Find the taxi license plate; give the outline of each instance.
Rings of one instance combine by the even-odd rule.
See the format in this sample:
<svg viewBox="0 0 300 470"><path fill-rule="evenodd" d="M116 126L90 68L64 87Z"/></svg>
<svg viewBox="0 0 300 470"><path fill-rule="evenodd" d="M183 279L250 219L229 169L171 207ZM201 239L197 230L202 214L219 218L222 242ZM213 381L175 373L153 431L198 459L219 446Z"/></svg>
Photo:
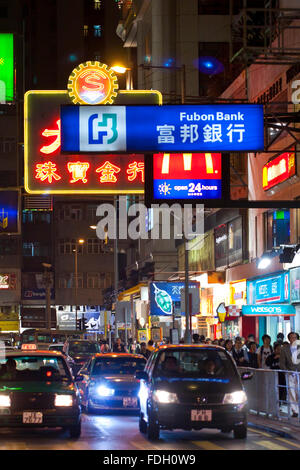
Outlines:
<svg viewBox="0 0 300 470"><path fill-rule="evenodd" d="M43 414L40 412L23 412L23 423L26 424L41 424L43 419Z"/></svg>
<svg viewBox="0 0 300 470"><path fill-rule="evenodd" d="M137 398L133 397L134 398L130 397L125 397L127 398L123 398L123 406L126 407L137 407Z"/></svg>
<svg viewBox="0 0 300 470"><path fill-rule="evenodd" d="M191 420L194 421L211 421L212 419L212 410L208 410L204 409L206 410L191 410Z"/></svg>

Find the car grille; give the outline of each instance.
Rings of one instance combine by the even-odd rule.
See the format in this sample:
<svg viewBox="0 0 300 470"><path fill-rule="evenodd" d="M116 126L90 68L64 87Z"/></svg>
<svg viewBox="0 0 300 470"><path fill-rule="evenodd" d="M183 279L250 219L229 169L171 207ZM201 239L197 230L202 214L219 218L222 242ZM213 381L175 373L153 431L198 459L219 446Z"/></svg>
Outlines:
<svg viewBox="0 0 300 470"><path fill-rule="evenodd" d="M12 412L26 410L40 410L38 411L49 409L55 409L54 403L55 395L50 393L25 393L27 392L18 393L14 392L11 397L12 405Z"/></svg>
<svg viewBox="0 0 300 470"><path fill-rule="evenodd" d="M212 394L198 393L200 394L187 395L189 394L184 395L180 395L179 398L180 403L185 404L194 404L199 406L204 405L222 404L224 396L224 394Z"/></svg>

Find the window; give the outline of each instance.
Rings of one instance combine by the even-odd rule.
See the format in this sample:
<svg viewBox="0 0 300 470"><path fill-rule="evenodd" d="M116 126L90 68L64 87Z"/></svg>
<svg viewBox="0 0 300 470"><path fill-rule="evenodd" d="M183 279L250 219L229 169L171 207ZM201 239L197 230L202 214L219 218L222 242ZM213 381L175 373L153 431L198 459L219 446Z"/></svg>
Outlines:
<svg viewBox="0 0 300 470"><path fill-rule="evenodd" d="M40 243L41 242L23 242L23 256L28 257L46 257L50 256L50 248L48 245Z"/></svg>
<svg viewBox="0 0 300 470"><path fill-rule="evenodd" d="M83 28L83 33L84 37L87 37L88 35L88 28L89 30L88 25L84 25Z"/></svg>
<svg viewBox="0 0 300 470"><path fill-rule="evenodd" d="M1 238L0 241L0 254L1 256L6 255L13 255L17 254L18 250L18 243L17 239L13 238L11 239L10 237L9 239Z"/></svg>
<svg viewBox="0 0 300 470"><path fill-rule="evenodd" d="M60 239L59 242L58 246L58 250L59 254L71 254L75 255L76 245L76 240L74 239ZM81 244L77 244L77 253L79 254L83 254L83 245Z"/></svg>
<svg viewBox="0 0 300 470"><path fill-rule="evenodd" d="M68 220L81 221L82 219L82 209L80 206L66 205L67 206L62 206L59 211L59 219L62 220Z"/></svg>
<svg viewBox="0 0 300 470"><path fill-rule="evenodd" d="M102 30L101 25L94 25L94 37L101 37L101 34Z"/></svg>
<svg viewBox="0 0 300 470"><path fill-rule="evenodd" d="M68 287L68 282L67 275L61 274L59 275L58 284L58 288L60 289L64 289Z"/></svg>
<svg viewBox="0 0 300 470"><path fill-rule="evenodd" d="M88 240L87 248L88 254L98 254L102 253L102 246L103 242L97 238L93 238Z"/></svg>
<svg viewBox="0 0 300 470"><path fill-rule="evenodd" d="M264 242L265 250L270 250L275 247L286 244L290 243L290 214L289 210L282 209L271 212L264 212Z"/></svg>
<svg viewBox="0 0 300 470"><path fill-rule="evenodd" d="M99 273L88 273L87 276L87 288L92 289L96 289L100 288L100 278Z"/></svg>
<svg viewBox="0 0 300 470"><path fill-rule="evenodd" d="M45 211L23 211L22 217L23 223L34 223L32 224L45 223L50 224L51 222L51 214Z"/></svg>
<svg viewBox="0 0 300 470"><path fill-rule="evenodd" d="M96 218L96 213L98 205L94 204L92 205L88 205L87 208L87 217L89 221L95 222Z"/></svg>
<svg viewBox="0 0 300 470"><path fill-rule="evenodd" d="M17 146L16 145L16 139L13 137L0 137L0 153L15 153L16 151Z"/></svg>
<svg viewBox="0 0 300 470"><path fill-rule="evenodd" d="M96 10L100 10L101 6L101 0L94 0L94 9Z"/></svg>

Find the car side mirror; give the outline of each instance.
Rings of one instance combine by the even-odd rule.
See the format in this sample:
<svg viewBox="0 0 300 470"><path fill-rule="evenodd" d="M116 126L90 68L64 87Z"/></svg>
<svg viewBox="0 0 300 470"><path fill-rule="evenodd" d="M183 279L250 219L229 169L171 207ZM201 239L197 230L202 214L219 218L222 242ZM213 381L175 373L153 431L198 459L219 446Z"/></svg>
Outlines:
<svg viewBox="0 0 300 470"><path fill-rule="evenodd" d="M143 380L148 381L149 379L148 373L144 371L137 371L135 375L136 379L139 380Z"/></svg>
<svg viewBox="0 0 300 470"><path fill-rule="evenodd" d="M241 375L241 379L244 380L249 380L253 378L253 373L249 371L245 371L247 372L243 372Z"/></svg>

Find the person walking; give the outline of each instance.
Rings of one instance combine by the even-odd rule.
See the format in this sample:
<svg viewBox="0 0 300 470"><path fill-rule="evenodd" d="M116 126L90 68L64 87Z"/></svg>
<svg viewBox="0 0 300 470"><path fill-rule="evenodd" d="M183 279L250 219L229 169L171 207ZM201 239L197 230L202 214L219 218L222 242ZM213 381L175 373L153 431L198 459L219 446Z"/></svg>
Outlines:
<svg viewBox="0 0 300 470"><path fill-rule="evenodd" d="M288 335L289 344L284 344L281 349L280 354L279 363L280 369L290 371L296 372L300 372L300 365L297 360L297 344L293 344L300 338L298 334L294 332L290 332ZM298 403L299 383L299 375L295 373L287 373L288 395L288 401L289 401L292 413L292 417L298 417L299 411Z"/></svg>
<svg viewBox="0 0 300 470"><path fill-rule="evenodd" d="M269 335L265 334L262 337L263 345L257 350L258 360L258 364L259 368L265 369L269 369L270 368L266 365L266 361L267 357L273 353L273 349L270 343L271 343L271 338Z"/></svg>

